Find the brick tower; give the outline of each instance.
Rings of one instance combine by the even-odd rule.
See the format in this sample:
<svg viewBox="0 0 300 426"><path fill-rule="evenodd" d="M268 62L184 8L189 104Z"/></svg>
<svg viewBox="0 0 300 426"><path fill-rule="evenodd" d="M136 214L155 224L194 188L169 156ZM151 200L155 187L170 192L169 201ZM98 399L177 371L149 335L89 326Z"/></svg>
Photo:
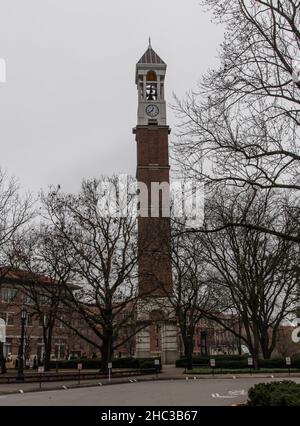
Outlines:
<svg viewBox="0 0 300 426"><path fill-rule="evenodd" d="M138 321L140 325L145 324L145 328L137 335L136 352L136 357L161 356L162 363L173 363L178 354L176 322L171 308L170 299L172 295L172 271L170 253L170 217L169 194L169 172L168 137L170 130L166 120L166 103L164 93L165 76L167 66L152 48L149 40L149 47L136 66L136 82L138 90L138 116L137 125L134 130L137 146L137 178L140 192L139 201L138 234L140 255L139 260L139 293L141 300L138 310Z"/></svg>

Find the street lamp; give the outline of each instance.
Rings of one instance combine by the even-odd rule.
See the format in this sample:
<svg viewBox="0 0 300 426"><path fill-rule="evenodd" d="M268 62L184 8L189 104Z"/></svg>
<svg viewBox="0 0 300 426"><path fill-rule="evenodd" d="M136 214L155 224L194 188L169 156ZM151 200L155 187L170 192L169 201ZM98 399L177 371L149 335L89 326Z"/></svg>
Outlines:
<svg viewBox="0 0 300 426"><path fill-rule="evenodd" d="M18 370L16 378L17 381L24 381L24 349L25 329L25 324L27 316L27 313L25 309L22 309L21 314L21 344L19 350L18 366Z"/></svg>

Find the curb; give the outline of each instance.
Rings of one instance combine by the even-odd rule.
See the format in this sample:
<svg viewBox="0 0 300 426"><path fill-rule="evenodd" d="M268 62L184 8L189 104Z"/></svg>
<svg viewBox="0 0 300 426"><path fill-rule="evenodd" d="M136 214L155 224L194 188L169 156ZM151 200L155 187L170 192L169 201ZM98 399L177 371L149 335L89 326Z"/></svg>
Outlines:
<svg viewBox="0 0 300 426"><path fill-rule="evenodd" d="M105 382L99 381L95 383L77 384L73 384L69 385L62 382L62 384L58 386L51 388L31 388L24 390L20 389L16 390L4 391L5 392L0 391L0 397L6 395L32 393L39 392L62 391L72 389L78 389L85 388L106 386L123 384L144 382L167 381L180 380L185 381L191 381L203 379L218 379L218 378L231 380L235 380L247 378L271 379L278 378L282 378L282 376L278 376L274 375L250 375L245 376L223 375L218 374L212 377L211 375L198 375L192 376L184 375L180 376L158 377L136 377L130 376L125 380L116 380L108 382L107 378ZM290 378L295 377L300 377L300 374L294 376L290 376ZM285 378L288 376L283 376Z"/></svg>

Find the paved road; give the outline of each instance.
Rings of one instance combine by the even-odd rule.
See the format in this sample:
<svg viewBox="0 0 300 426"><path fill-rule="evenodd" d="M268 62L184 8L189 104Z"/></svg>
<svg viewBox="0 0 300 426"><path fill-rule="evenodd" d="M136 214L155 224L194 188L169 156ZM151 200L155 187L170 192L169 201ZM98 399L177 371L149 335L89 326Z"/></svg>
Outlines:
<svg viewBox="0 0 300 426"><path fill-rule="evenodd" d="M256 383L283 379L261 379L257 378L225 379L217 379L179 380L174 380L142 382L74 389L38 392L0 396L0 406L61 406L66 405L77 406L94 405L92 406L124 405L139 406L143 405L150 406L161 406L192 405L199 406L208 405L212 406L217 405L230 405L245 401L247 398L247 392L250 387ZM293 380L300 384L300 378L294 378Z"/></svg>

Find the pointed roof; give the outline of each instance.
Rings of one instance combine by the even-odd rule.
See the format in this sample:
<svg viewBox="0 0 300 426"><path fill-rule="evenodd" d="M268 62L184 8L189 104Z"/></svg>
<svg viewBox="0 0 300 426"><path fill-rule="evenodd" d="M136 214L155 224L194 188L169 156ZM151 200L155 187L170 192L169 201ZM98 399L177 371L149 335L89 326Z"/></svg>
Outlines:
<svg viewBox="0 0 300 426"><path fill-rule="evenodd" d="M149 37L149 46L147 50L138 62L138 64L155 64L166 65L165 63L158 55L153 49L151 45L151 40Z"/></svg>

